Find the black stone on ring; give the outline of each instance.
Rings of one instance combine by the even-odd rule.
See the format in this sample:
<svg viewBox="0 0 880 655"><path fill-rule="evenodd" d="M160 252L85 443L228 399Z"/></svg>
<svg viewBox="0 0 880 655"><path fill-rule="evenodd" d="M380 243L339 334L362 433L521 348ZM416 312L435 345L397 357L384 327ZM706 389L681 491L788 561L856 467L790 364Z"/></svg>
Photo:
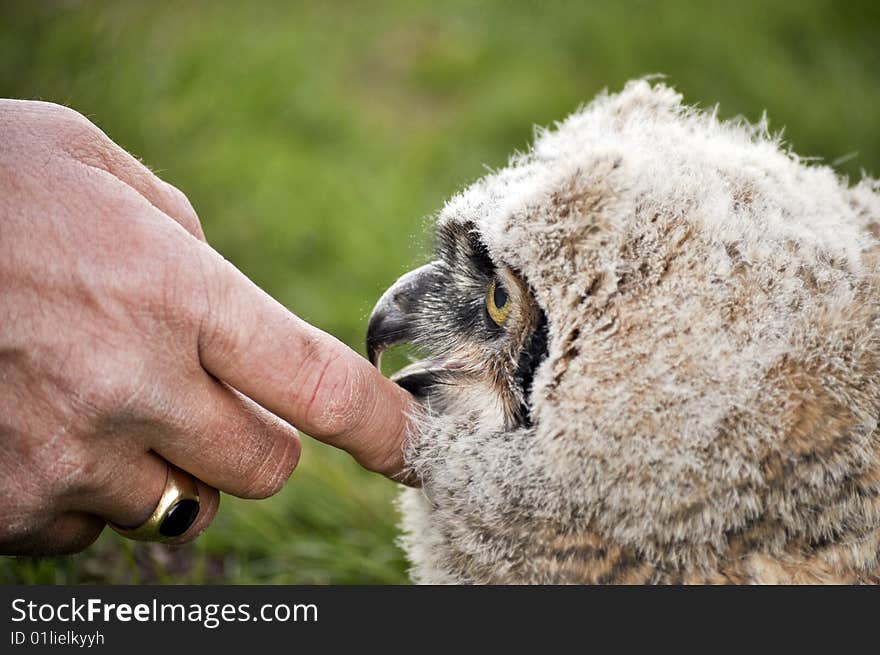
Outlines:
<svg viewBox="0 0 880 655"><path fill-rule="evenodd" d="M160 534L166 537L176 537L182 535L192 526L199 514L200 506L198 501L190 499L182 499L170 508L167 513L159 528Z"/></svg>

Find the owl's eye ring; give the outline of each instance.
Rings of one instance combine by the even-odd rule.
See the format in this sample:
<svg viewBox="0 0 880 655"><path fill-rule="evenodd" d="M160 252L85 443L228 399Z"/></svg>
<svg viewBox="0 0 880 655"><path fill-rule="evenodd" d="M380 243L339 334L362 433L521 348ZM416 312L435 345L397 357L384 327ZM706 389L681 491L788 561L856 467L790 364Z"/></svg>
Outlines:
<svg viewBox="0 0 880 655"><path fill-rule="evenodd" d="M497 281L493 280L488 287L485 298L486 309L491 319L497 326L502 326L508 317L512 308L512 304L508 292Z"/></svg>

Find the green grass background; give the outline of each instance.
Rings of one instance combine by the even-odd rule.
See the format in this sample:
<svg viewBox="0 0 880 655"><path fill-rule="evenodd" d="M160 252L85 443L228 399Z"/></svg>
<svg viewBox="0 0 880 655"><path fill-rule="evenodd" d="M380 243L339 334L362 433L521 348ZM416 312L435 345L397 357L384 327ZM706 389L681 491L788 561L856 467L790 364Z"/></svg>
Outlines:
<svg viewBox="0 0 880 655"><path fill-rule="evenodd" d="M371 305L390 281L425 258L430 239L429 218L447 196L527 145L534 125L560 119L605 87L618 90L628 78L662 72L693 104L721 104L721 115L758 119L764 109L801 155L819 156L856 180L861 169L880 174L880 2L737 2L449 2L0 2L0 96L51 100L77 108L191 199L214 246L287 307L363 352L363 333ZM396 544L395 485L359 469L347 456L307 439L301 464L281 494L259 503L224 497L216 522L197 543L178 549L130 543L107 532L82 555L57 559L0 559L0 582L339 583L406 583L406 563Z"/></svg>

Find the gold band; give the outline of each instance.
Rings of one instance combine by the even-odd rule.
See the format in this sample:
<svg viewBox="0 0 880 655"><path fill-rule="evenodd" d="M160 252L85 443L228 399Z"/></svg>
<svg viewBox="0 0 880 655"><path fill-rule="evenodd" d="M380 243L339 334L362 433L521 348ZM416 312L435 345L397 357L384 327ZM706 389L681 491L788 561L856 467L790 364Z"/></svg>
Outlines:
<svg viewBox="0 0 880 655"><path fill-rule="evenodd" d="M137 527L129 528L110 523L114 530L125 537L136 540L163 542L172 541L184 533L194 523L199 511L199 499L198 488L193 477L169 463L163 492L151 516L143 523Z"/></svg>

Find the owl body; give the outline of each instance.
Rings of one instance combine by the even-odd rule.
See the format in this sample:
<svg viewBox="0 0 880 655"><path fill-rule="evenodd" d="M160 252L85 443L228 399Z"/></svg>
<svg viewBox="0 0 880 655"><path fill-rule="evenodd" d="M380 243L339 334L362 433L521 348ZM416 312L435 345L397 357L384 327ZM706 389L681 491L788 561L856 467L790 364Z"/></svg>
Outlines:
<svg viewBox="0 0 880 655"><path fill-rule="evenodd" d="M425 410L411 439L406 459L423 486L402 493L403 541L415 581L430 583L769 583L880 582L880 315L876 228L880 220L880 192L870 179L850 188L827 167L807 164L767 134L765 125L729 122L683 105L677 92L638 80L618 94L601 96L553 129L539 133L532 149L451 199L438 217L442 246L436 266L446 271L411 308L414 328L432 333L422 342L444 382L419 386ZM485 312L489 317L437 332L442 311ZM456 257L477 261L469 287ZM516 306L498 325L500 303ZM483 278L494 295L476 297Z"/></svg>

